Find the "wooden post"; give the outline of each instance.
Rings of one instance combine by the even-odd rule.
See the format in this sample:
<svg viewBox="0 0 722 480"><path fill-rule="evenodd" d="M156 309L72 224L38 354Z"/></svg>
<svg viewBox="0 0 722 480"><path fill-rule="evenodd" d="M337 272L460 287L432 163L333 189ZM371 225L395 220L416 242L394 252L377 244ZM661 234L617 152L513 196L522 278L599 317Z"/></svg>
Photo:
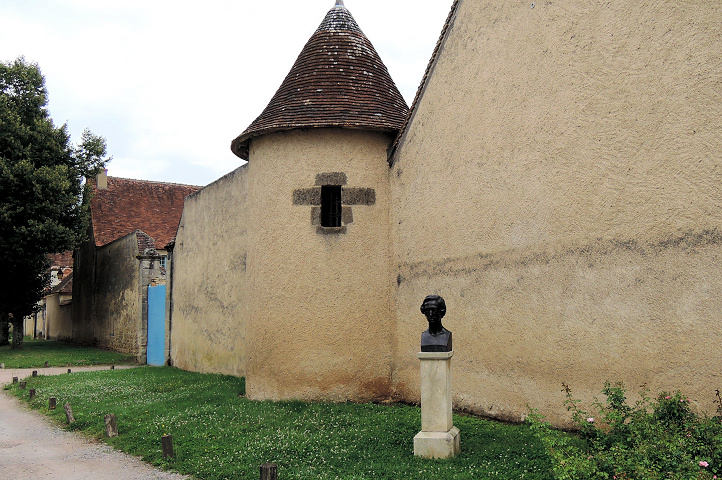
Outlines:
<svg viewBox="0 0 722 480"><path fill-rule="evenodd" d="M49 408L50 410L54 410L56 407L56 401L57 401L56 397L50 397L49 400Z"/></svg>
<svg viewBox="0 0 722 480"><path fill-rule="evenodd" d="M5 365L4 363L0 363L0 369L5 369Z"/></svg>
<svg viewBox="0 0 722 480"><path fill-rule="evenodd" d="M36 394L36 390L35 388L31 388L30 390L29 388L29 398L30 400L34 399L34 398Z"/></svg>
<svg viewBox="0 0 722 480"><path fill-rule="evenodd" d="M111 370L115 370L115 366L113 364L110 368Z"/></svg>
<svg viewBox="0 0 722 480"><path fill-rule="evenodd" d="M47 367L49 366L49 362L47 361L44 362L44 367L48 368Z"/></svg>
<svg viewBox="0 0 722 480"><path fill-rule="evenodd" d="M75 420L72 410L71 405L67 402L64 406L66 417L68 424L72 424Z"/></svg>
<svg viewBox="0 0 722 480"><path fill-rule="evenodd" d="M32 373L32 377L37 377L38 375L38 374L37 370L33 370Z"/></svg>
<svg viewBox="0 0 722 480"><path fill-rule="evenodd" d="M114 414L108 414L104 417L106 428L106 435L110 438L118 436L116 417Z"/></svg>
<svg viewBox="0 0 722 480"><path fill-rule="evenodd" d="M168 434L161 437L162 449L162 458L174 458L174 453L172 439L172 435Z"/></svg>
<svg viewBox="0 0 722 480"><path fill-rule="evenodd" d="M71 369L69 368L67 371L68 375L69 374L71 373Z"/></svg>
<svg viewBox="0 0 722 480"><path fill-rule="evenodd" d="M11 377L13 378L12 383L18 383L18 377L16 376Z"/></svg>
<svg viewBox="0 0 722 480"><path fill-rule="evenodd" d="M277 465L274 463L265 463L260 466L260 480L277 480Z"/></svg>
<svg viewBox="0 0 722 480"><path fill-rule="evenodd" d="M19 388L21 389L25 389L26 387L27 382L26 381L23 381L19 382Z"/></svg>

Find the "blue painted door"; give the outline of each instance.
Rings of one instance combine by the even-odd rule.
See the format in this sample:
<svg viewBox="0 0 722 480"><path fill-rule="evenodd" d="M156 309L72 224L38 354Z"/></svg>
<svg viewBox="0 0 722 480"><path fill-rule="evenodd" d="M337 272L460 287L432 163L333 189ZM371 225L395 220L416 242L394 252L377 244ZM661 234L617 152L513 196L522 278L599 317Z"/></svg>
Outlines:
<svg viewBox="0 0 722 480"><path fill-rule="evenodd" d="M147 365L160 366L165 365L165 309L166 285L148 286L148 322Z"/></svg>

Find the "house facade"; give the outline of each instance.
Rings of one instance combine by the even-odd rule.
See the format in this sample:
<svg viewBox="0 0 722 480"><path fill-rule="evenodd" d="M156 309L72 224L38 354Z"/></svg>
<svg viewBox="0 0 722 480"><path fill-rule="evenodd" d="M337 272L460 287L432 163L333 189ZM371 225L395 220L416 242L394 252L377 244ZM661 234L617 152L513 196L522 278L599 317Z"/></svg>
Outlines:
<svg viewBox="0 0 722 480"><path fill-rule="evenodd" d="M141 363L145 363L148 343L148 287L166 284L166 246L175 235L185 196L197 191L199 187L110 177L102 173L94 182L94 190L91 202L91 222L87 241L75 251L72 314L72 339L77 342L91 344L136 355Z"/></svg>

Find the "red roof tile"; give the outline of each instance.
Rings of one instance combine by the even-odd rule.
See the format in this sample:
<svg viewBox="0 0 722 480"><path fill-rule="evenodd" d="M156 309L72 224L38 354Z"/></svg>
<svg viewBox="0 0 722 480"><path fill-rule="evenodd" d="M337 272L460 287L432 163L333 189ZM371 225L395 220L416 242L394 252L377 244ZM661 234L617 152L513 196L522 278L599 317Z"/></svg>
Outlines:
<svg viewBox="0 0 722 480"><path fill-rule="evenodd" d="M159 249L164 247L176 234L183 208L185 197L197 191L202 187L111 177L107 177L108 189L97 190L94 186L94 194L91 200L91 209L93 232L96 246L102 246L130 233L140 230L152 238Z"/></svg>
<svg viewBox="0 0 722 480"><path fill-rule="evenodd" d="M73 267L73 251L67 251L59 253L51 254L47 255L51 262L51 267L56 267L60 268L69 267Z"/></svg>
<svg viewBox="0 0 722 480"><path fill-rule="evenodd" d="M271 132L301 128L336 127L384 131L396 134L403 124L408 111L407 105L373 46L358 26L348 10L340 3L330 10L321 24L305 46L282 84L264 111L231 145L231 150L242 159L248 160L248 150L251 139Z"/></svg>

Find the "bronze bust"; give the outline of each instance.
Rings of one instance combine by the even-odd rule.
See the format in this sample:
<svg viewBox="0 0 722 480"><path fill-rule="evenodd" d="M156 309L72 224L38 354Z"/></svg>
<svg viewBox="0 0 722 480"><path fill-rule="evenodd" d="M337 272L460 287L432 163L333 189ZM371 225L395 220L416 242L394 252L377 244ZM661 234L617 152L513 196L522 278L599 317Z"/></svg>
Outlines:
<svg viewBox="0 0 722 480"><path fill-rule="evenodd" d="M429 324L429 328L421 334L421 352L447 352L452 351L452 333L443 327L441 320L446 312L446 307L444 299L440 296L436 295L428 295L424 300L420 309L422 314L426 316Z"/></svg>

